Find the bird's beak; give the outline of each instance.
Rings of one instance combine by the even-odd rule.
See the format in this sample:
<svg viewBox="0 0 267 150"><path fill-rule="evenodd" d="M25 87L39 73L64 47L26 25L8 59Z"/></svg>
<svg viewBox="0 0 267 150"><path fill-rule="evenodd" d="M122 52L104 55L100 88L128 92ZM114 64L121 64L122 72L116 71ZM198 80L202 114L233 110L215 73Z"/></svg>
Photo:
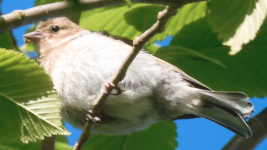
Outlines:
<svg viewBox="0 0 267 150"><path fill-rule="evenodd" d="M25 43L30 43L28 42L32 41L36 43L38 43L41 39L45 38L44 37L41 32L35 31L28 33L23 35L23 37L27 38L26 39Z"/></svg>

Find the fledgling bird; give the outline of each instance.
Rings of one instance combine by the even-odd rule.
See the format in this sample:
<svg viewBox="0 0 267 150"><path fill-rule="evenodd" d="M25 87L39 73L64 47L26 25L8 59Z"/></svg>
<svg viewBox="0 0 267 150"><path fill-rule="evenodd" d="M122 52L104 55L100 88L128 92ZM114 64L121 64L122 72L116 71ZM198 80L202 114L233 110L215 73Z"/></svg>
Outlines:
<svg viewBox="0 0 267 150"><path fill-rule="evenodd" d="M92 133L97 133L109 135L121 135L145 129L156 122L163 120L172 121L178 119L203 117L215 122L225 127L242 136L247 138L252 136L252 132L249 126L244 119L250 116L253 111L253 105L249 102L249 98L243 93L237 92L220 92L212 91L210 88L189 76L176 67L141 50L130 66L124 79L116 85L116 89L109 96L100 113L101 121L93 124ZM50 76L58 93L61 103L61 115L66 121L75 127L83 128L88 112L93 106L93 102L103 90L103 85L116 73L123 61L132 49L132 47L120 41L104 35L86 30L71 21L65 17L60 17L40 22L37 27L36 31L24 35L24 37L36 43L38 48L40 64Z"/></svg>

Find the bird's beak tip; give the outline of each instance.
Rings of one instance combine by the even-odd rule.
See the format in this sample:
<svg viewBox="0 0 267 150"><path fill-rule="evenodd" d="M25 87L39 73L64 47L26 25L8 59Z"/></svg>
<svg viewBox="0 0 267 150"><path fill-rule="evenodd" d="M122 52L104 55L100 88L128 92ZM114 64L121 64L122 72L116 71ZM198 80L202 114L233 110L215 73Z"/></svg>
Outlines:
<svg viewBox="0 0 267 150"><path fill-rule="evenodd" d="M40 40L44 38L44 37L41 32L36 31L32 31L34 32L27 33L22 36L26 38L25 44L26 43L30 43L28 42L32 41L36 43L40 41Z"/></svg>

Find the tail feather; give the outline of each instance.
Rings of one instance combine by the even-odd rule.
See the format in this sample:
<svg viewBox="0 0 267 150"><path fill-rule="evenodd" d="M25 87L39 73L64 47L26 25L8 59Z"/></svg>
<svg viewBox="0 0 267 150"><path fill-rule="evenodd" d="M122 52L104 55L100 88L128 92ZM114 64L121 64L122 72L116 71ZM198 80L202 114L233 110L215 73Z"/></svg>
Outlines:
<svg viewBox="0 0 267 150"><path fill-rule="evenodd" d="M200 109L195 110L194 109L192 113L198 116L203 117L221 125L230 130L234 132L239 135L247 138L252 136L252 132L250 128L246 122L243 118L243 117L233 110L222 109L215 106L213 106L208 104L206 105L201 107Z"/></svg>
<svg viewBox="0 0 267 150"><path fill-rule="evenodd" d="M244 118L249 118L254 111L254 107L251 102L250 102L248 97L246 94L239 92L225 92L207 91L203 91L201 97L205 99L211 103L215 104L219 106L223 106L227 108L230 108L234 110L238 113Z"/></svg>
<svg viewBox="0 0 267 150"><path fill-rule="evenodd" d="M198 116L206 118L219 124L225 127L239 135L247 138L252 136L252 132L249 126L245 120L243 119L248 117L252 114L254 106L249 102L249 98L244 94L242 93L226 92L222 92L206 91L202 90L200 96L201 101L203 106L199 107L190 107L191 113Z"/></svg>

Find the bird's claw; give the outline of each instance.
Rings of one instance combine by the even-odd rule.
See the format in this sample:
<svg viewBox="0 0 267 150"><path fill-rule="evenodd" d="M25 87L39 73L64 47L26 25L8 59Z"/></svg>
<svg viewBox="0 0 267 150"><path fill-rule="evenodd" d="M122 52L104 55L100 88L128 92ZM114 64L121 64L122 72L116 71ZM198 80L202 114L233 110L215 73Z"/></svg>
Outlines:
<svg viewBox="0 0 267 150"><path fill-rule="evenodd" d="M94 123L98 123L102 121L101 120L100 117L94 116L94 114L92 110L87 111L90 112L86 115L86 119L88 122L88 120Z"/></svg>
<svg viewBox="0 0 267 150"><path fill-rule="evenodd" d="M110 88L115 88L116 86L112 83L108 81L105 81L104 83L104 87L102 91L103 93L107 94L107 89Z"/></svg>

